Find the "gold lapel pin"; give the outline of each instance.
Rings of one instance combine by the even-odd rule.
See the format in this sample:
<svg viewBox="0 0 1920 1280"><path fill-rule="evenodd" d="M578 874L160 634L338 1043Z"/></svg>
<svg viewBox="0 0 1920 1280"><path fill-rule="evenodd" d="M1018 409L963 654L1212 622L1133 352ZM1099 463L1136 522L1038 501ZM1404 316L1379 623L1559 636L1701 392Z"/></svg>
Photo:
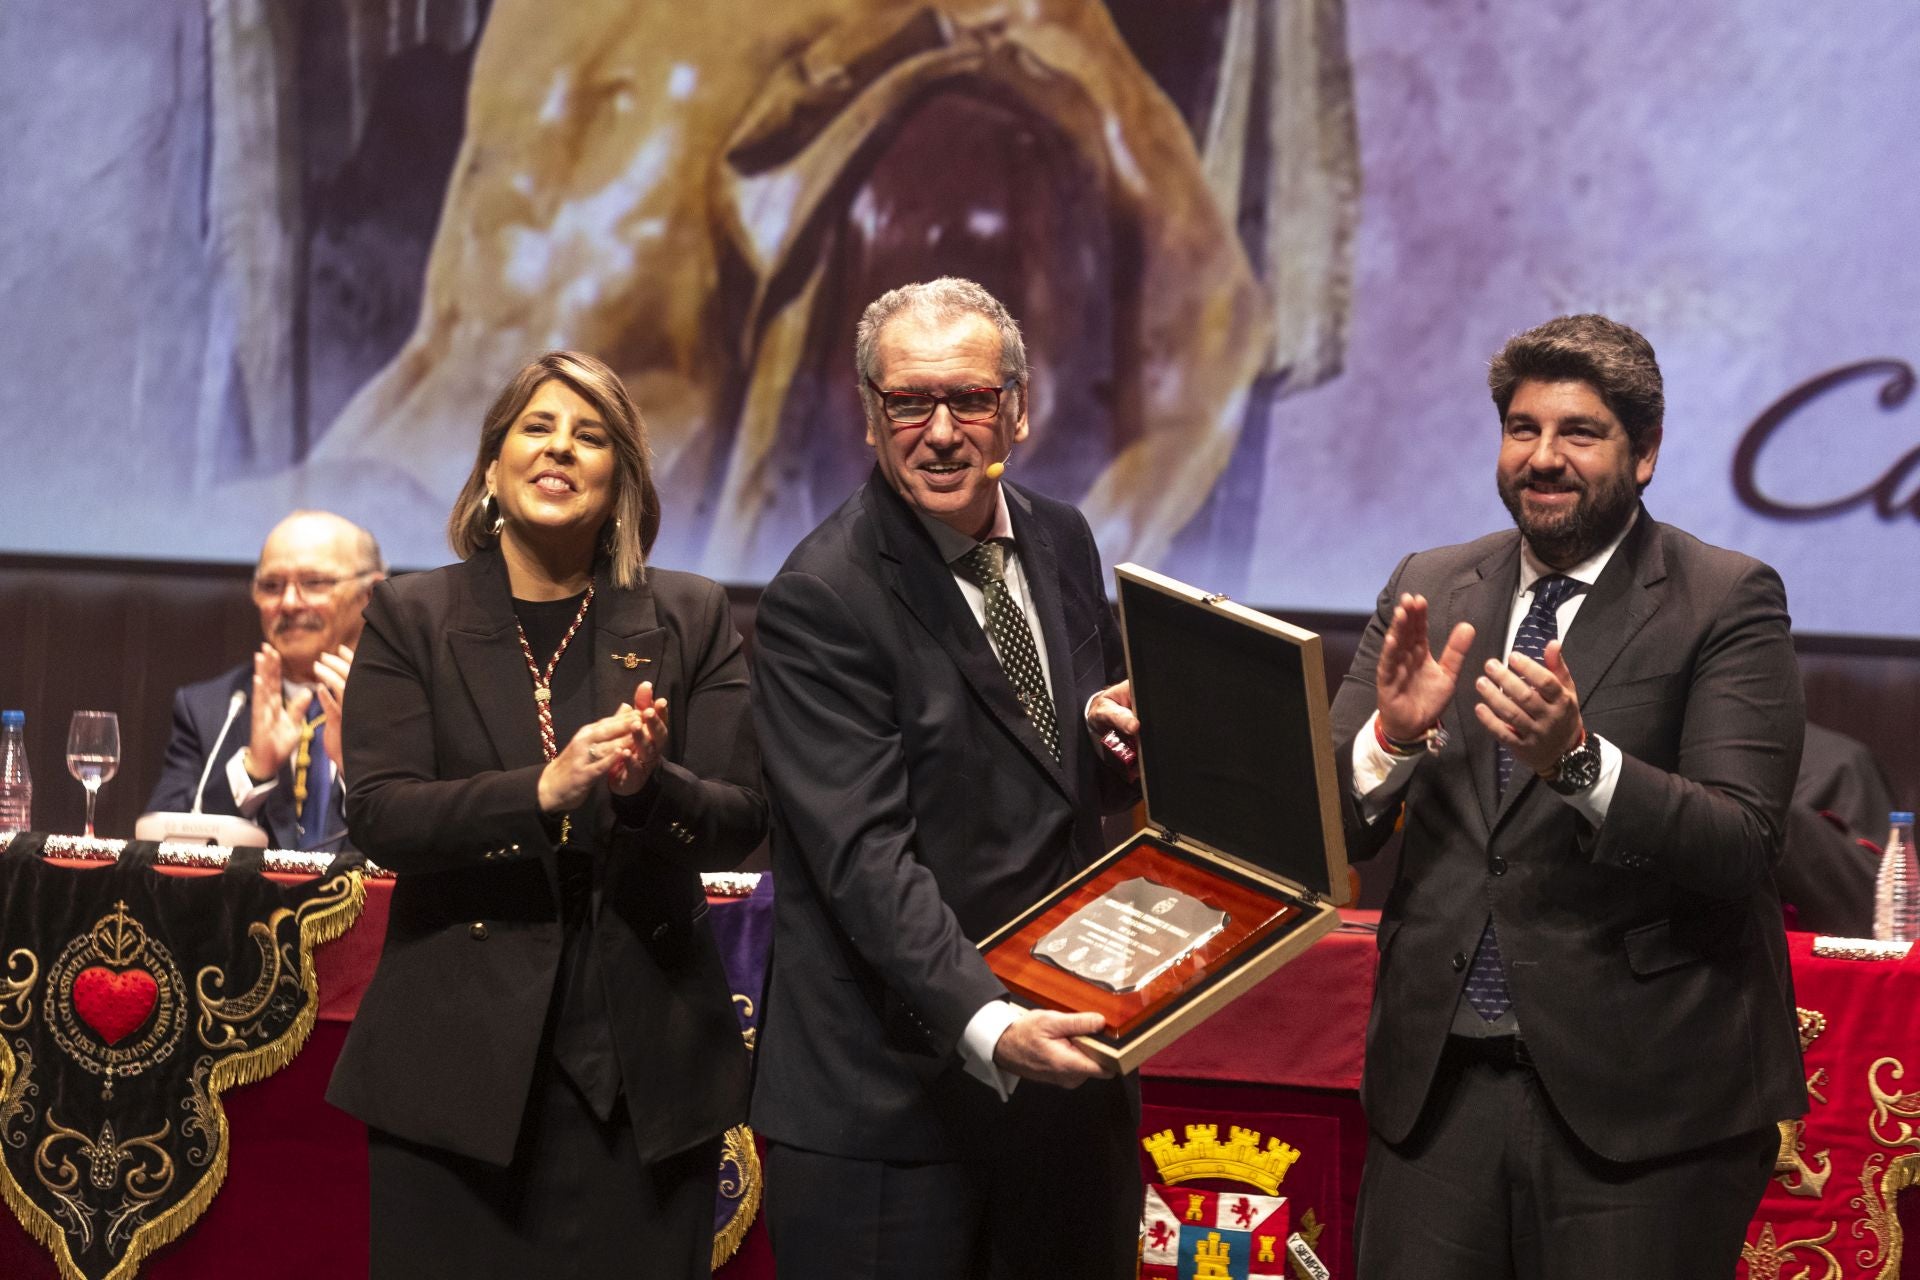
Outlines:
<svg viewBox="0 0 1920 1280"><path fill-rule="evenodd" d="M633 670L643 663L651 663L652 659L639 656L636 652L621 653L615 652L610 655L613 661L620 663L628 670Z"/></svg>

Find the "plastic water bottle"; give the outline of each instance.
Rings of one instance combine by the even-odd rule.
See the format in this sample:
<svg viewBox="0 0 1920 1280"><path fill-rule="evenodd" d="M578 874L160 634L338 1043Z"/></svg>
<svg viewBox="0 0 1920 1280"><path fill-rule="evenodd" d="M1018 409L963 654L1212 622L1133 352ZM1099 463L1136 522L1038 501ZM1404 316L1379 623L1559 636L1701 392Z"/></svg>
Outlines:
<svg viewBox="0 0 1920 1280"><path fill-rule="evenodd" d="M1890 816L1890 829L1876 880L1874 935L1876 940L1913 941L1920 938L1920 872L1913 843L1914 813L1896 810Z"/></svg>
<svg viewBox="0 0 1920 1280"><path fill-rule="evenodd" d="M0 831L31 831L31 808L32 786L24 739L24 712L19 710L0 711Z"/></svg>

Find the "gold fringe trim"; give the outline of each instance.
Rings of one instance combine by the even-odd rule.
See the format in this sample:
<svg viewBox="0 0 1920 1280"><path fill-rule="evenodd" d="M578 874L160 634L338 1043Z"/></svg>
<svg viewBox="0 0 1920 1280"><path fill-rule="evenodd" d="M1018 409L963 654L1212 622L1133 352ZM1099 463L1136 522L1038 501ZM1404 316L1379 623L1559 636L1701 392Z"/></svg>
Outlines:
<svg viewBox="0 0 1920 1280"><path fill-rule="evenodd" d="M741 1171L741 1191L736 1209L727 1223L716 1232L711 1251L710 1270L717 1270L736 1255L758 1212L762 1195L762 1168L751 1128L744 1124L732 1127L723 1140L722 1167L731 1159Z"/></svg>
<svg viewBox="0 0 1920 1280"><path fill-rule="evenodd" d="M207 1209L223 1185L228 1166L229 1128L220 1096L227 1089L258 1082L281 1070L301 1052L317 1020L319 997L314 949L343 935L358 921L366 900L365 882L359 869L349 867L297 910L302 987L310 997L286 1033L259 1048L221 1059L214 1064L207 1083L207 1094L217 1131L211 1162L193 1189L159 1217L135 1230L122 1259L101 1280L133 1280L146 1257L183 1235ZM65 1232L47 1212L28 1197L4 1162L0 1162L0 1192L26 1231L52 1255L63 1280L90 1280L73 1260ZM0 1037L0 1098L7 1097L14 1086L15 1057L4 1037ZM757 1209L759 1195L756 1157L754 1200Z"/></svg>

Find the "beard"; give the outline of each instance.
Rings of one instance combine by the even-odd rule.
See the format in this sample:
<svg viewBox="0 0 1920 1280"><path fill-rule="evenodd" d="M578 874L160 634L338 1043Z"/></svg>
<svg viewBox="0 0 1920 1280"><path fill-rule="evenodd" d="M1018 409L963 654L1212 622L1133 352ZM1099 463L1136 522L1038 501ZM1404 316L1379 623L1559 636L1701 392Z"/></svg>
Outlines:
<svg viewBox="0 0 1920 1280"><path fill-rule="evenodd" d="M1589 483L1569 471L1549 481L1528 469L1510 477L1500 477L1498 485L1501 497L1521 533L1540 560L1554 568L1566 568L1586 559L1608 544L1626 525L1638 505L1638 491L1629 472L1616 473ZM1530 512L1525 503L1525 490L1537 484L1544 488L1577 493L1577 498L1567 509L1555 512Z"/></svg>

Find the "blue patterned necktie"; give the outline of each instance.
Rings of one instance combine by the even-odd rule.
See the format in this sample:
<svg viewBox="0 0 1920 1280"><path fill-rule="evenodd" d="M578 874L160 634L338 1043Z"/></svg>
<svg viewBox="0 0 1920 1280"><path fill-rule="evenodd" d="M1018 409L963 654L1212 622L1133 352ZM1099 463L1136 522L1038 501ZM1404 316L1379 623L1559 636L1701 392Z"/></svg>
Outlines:
<svg viewBox="0 0 1920 1280"><path fill-rule="evenodd" d="M298 843L302 849L312 849L325 842L328 836L327 826L332 777L325 742L324 723L317 694L309 703L301 754L306 756L305 786L299 816L300 829Z"/></svg>
<svg viewBox="0 0 1920 1280"><path fill-rule="evenodd" d="M1547 644L1558 636L1557 609L1584 584L1565 576L1556 574L1540 577L1534 584L1531 604L1516 634L1512 650L1542 662ZM1490 1023L1499 1020L1513 1004L1504 974L1495 926L1490 915L1477 946L1467 980L1464 997L1479 1016ZM1513 770L1513 755L1503 743L1497 747L1498 794L1504 794Z"/></svg>
<svg viewBox="0 0 1920 1280"><path fill-rule="evenodd" d="M1039 734L1057 762L1060 758L1059 730L1054 705L1044 677L1033 633L1022 608L1013 600L1005 578L1006 545L999 539L988 539L954 561L954 568L981 588L985 599L986 627L994 651L1013 686L1024 713Z"/></svg>

